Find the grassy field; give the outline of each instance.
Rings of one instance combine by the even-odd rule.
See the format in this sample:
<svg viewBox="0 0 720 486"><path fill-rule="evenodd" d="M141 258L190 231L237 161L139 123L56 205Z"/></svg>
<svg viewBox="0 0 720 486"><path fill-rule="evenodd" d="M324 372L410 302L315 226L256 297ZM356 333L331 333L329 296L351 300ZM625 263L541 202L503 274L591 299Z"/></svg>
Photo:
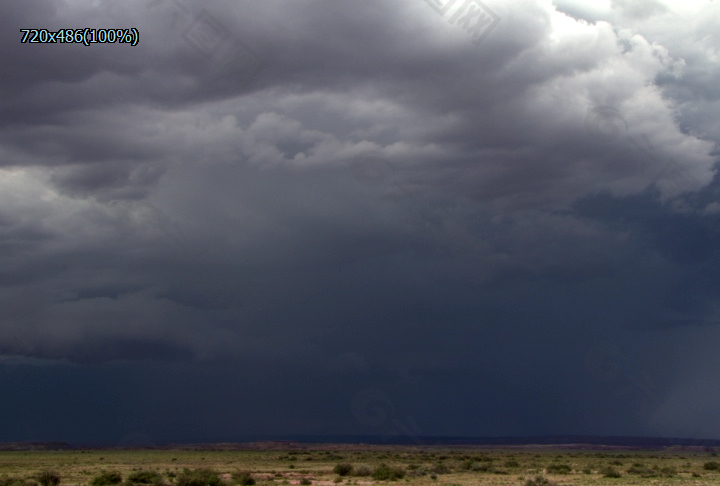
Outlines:
<svg viewBox="0 0 720 486"><path fill-rule="evenodd" d="M54 486L59 475L59 485L128 486L151 484L155 486L211 486L255 484L262 486L289 484L341 485L409 484L443 486L476 485L577 485L604 484L621 485L720 484L720 459L713 453L664 450L658 451L606 451L531 449L457 449L394 447L369 447L363 450L347 450L318 446L308 450L260 450L238 451L188 450L117 450L0 452L0 486ZM40 473L54 471L57 476L51 474L41 478ZM207 470L203 473L192 473L198 470Z"/></svg>

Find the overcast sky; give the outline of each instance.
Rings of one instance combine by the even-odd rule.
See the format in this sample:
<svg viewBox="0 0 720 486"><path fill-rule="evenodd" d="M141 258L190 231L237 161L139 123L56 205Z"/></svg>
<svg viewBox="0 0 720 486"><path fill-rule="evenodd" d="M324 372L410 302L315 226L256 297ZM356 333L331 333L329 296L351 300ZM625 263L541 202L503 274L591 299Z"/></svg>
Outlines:
<svg viewBox="0 0 720 486"><path fill-rule="evenodd" d="M709 0L482 0L5 0L0 7L0 440L59 440L129 444L287 434L363 434L505 436L560 434L631 435L720 439L720 325L720 149L720 2ZM139 44L21 44L22 28L137 28Z"/></svg>

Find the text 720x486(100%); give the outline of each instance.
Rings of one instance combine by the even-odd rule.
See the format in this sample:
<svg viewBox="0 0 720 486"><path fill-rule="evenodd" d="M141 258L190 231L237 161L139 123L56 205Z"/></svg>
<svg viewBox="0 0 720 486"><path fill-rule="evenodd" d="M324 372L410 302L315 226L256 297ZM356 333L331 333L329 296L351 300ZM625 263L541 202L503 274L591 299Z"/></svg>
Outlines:
<svg viewBox="0 0 720 486"><path fill-rule="evenodd" d="M137 28L123 29L102 29L86 28L84 29L60 29L56 31L50 31L46 29L19 29L24 34L20 43L70 43L83 44L87 46L94 43L126 43L136 47L139 41L139 32Z"/></svg>

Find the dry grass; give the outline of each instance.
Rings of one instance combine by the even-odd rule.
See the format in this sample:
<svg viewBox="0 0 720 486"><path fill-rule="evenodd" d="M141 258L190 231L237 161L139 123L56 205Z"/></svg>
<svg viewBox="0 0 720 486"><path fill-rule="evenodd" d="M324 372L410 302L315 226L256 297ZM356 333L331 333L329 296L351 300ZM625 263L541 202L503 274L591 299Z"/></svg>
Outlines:
<svg viewBox="0 0 720 486"><path fill-rule="evenodd" d="M298 484L303 477L320 486L351 485L402 484L436 486L509 485L521 486L541 476L558 485L649 485L720 484L720 470L704 468L704 464L716 459L708 453L679 451L626 451L618 452L533 449L495 450L385 447L369 447L364 450L340 450L318 446L310 450L268 451L114 450L72 451L0 452L0 486L30 486L45 470L55 470L61 474L60 486L69 485L86 486L102 470L118 470L125 479L134 472L141 470L158 471L168 486L173 486L183 469L209 468L215 470L228 485L233 485L232 473L250 471L259 486ZM376 481L370 476L339 476L332 471L339 462L358 466L364 463L374 469L381 464L405 470L405 477L396 481ZM621 478L606 478L603 473L609 466L621 473ZM567 471L567 474L553 474L559 471Z"/></svg>

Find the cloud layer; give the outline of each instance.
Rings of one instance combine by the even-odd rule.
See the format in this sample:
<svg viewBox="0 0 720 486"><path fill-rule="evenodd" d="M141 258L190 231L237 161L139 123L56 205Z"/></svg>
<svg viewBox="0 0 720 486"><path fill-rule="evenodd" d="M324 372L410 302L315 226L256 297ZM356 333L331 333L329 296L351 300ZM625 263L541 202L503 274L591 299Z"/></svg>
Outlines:
<svg viewBox="0 0 720 486"><path fill-rule="evenodd" d="M16 375L47 367L88 390L87 368L112 376L107 401L139 365L152 370L135 388L176 397L181 384L199 392L209 383L271 381L276 385L256 385L255 429L241 421L232 427L257 433L386 432L351 415L352 397L366 389L380 389L427 434L500 435L571 433L719 436L720 430L680 418L699 410L713 410L718 398L698 392L710 384L717 361L710 345L718 324L718 192L718 5L712 1L587 3L570 1L457 2L443 15L429 1L145 1L33 0L1 7L3 73L0 83L0 243L2 263L0 352ZM140 44L20 44L20 28L138 28ZM146 435L170 438L189 407L162 421L133 401L117 412L115 435L156 424ZM271 403L295 381L295 372L311 377L301 413ZM232 411L220 408L206 424L187 425L177 436L222 435ZM322 405L308 397L339 396L339 406ZM19 426L9 434L24 438L39 434ZM472 33L471 11L487 21ZM433 393L451 397L454 405L444 405ZM674 356L675 370L663 363L663 356ZM224 388L223 401L241 396ZM698 395L693 405L681 397Z"/></svg>

